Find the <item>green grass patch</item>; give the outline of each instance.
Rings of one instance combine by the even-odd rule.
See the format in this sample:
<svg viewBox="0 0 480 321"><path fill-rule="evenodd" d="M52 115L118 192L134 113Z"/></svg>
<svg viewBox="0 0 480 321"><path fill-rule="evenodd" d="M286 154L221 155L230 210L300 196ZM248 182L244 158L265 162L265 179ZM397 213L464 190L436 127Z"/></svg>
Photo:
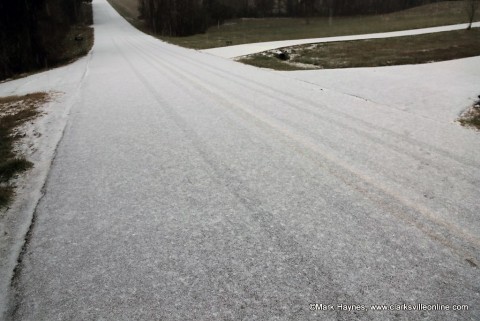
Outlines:
<svg viewBox="0 0 480 321"><path fill-rule="evenodd" d="M20 138L24 136L20 131L20 127L27 122L30 121L39 115L38 107L49 100L49 95L46 93L35 93L21 96L0 97L0 208L4 207L11 202L14 192L14 186L11 185L11 180L18 174L25 171L33 166L33 164L20 155L15 152L15 145Z"/></svg>
<svg viewBox="0 0 480 321"><path fill-rule="evenodd" d="M360 67L367 67L423 63L448 60L469 57L480 55L480 28L470 30L461 30L414 36L352 41L312 44L283 48L290 56L289 61L282 61L275 57L274 50L248 56L238 59L240 62L260 67L282 70L324 69Z"/></svg>
<svg viewBox="0 0 480 321"><path fill-rule="evenodd" d="M312 38L384 32L431 27L443 25L447 25L468 22L463 1L445 1L437 3L430 4L388 14L364 16L344 17L334 17L330 19L326 17L311 18L308 25L303 18L287 18L237 19L227 21L224 25L210 27L206 33L187 37L159 37L165 41L185 47L197 49L203 49L226 46L228 40L234 45L250 43L283 40ZM143 31L146 31L142 21L138 19L137 0L108 0L117 11L133 25Z"/></svg>

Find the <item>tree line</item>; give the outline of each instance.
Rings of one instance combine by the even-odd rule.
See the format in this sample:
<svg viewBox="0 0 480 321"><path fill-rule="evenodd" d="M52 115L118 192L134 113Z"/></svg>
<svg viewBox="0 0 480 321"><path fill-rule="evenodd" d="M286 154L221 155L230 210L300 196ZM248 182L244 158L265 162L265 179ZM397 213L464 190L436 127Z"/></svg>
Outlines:
<svg viewBox="0 0 480 321"><path fill-rule="evenodd" d="M311 16L354 15L380 13L385 13L400 10L419 5L438 1L436 0L138 0L138 6L141 18L145 20L147 26L155 33L167 36L186 36L205 32L209 26L220 24L226 20L235 17L261 17L274 16L297 17L303 16L307 18Z"/></svg>
<svg viewBox="0 0 480 321"><path fill-rule="evenodd" d="M0 80L12 75L32 70L44 68L59 62L61 46L62 42L67 35L71 26L84 22L91 19L85 9L85 0L0 0Z"/></svg>

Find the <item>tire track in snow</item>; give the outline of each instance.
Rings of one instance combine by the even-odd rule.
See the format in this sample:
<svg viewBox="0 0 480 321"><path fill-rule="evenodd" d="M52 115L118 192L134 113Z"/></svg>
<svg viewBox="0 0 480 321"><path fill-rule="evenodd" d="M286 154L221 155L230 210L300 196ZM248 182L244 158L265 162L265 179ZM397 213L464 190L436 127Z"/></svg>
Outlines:
<svg viewBox="0 0 480 321"><path fill-rule="evenodd" d="M165 53L174 58L181 57L204 69L207 68L214 74L221 78L226 78L243 87L247 88L260 94L265 95L265 91L259 91L258 86L273 93L271 97L277 98L281 96L286 101L290 100L289 106L303 112L307 110L312 115L325 118L325 114L321 114L314 110L302 108L298 106L298 101L302 102L306 105L314 108L319 106L317 102L296 94L295 92L285 92L261 82L238 75L232 73L228 73L224 70L207 63L201 63L184 54L179 53L168 47L169 45L159 48L160 41L154 38L150 38L149 48L160 50ZM361 118L346 113L323 104L322 108L345 119L352 120L357 126L361 124L367 129L379 131L377 137L391 136L392 138L396 139L396 143L401 144L410 143L403 151L408 153L412 148L416 149L419 147L442 156L452 159L459 163L476 169L480 169L480 165L471 159L461 158L456 155L426 143L398 133L387 128L377 126L375 123L366 121ZM388 105L380 104L374 102L368 107L373 107L383 112L386 106L396 112L417 117L419 116ZM312 85L312 87L319 87L325 91L357 99L360 101L365 101L365 99L339 91L321 87L317 85ZM283 79L293 83L302 82L308 84L308 82L298 80L286 77ZM437 124L444 124L436 119L426 119ZM159 58L153 56L154 60ZM250 68L256 67L246 66ZM335 121L340 121L336 118ZM328 118L333 121L334 119Z"/></svg>
<svg viewBox="0 0 480 321"><path fill-rule="evenodd" d="M409 145L403 146L408 139L406 136L394 137L394 141L390 142L385 139L385 129L379 127L380 132L376 135L370 134L364 129L357 128L353 123L347 124L339 120L320 113L316 110L310 109L319 107L329 109L325 104L321 105L315 104L312 100L305 101L306 105L312 108L305 108L299 107L295 101L287 100L288 96L285 93L277 91L285 99L278 96L267 94L257 89L238 82L234 82L244 87L250 89L256 93L268 97L274 101L279 101L292 108L309 115L326 124L336 124L338 129L344 130L346 129L354 132L355 134L363 136L372 141L377 143L383 147L387 146L392 150L403 155L408 155L417 160L419 164L424 163L428 163L430 167L435 167L437 171L441 171L447 166L454 170L456 175L461 175L465 181L471 181L471 175L464 175L463 171L457 170L457 166L453 166L447 163L441 164L437 164L440 154L427 156L424 150L420 147L422 143L418 141L414 141ZM471 166L475 169L480 168L476 163L465 164L455 158L448 157L448 158L464 165ZM247 100L249 96L238 96L240 92L230 92L231 95ZM213 84L205 80L205 78L200 78L196 75L190 74L203 82ZM366 122L365 127L371 129L372 124ZM159 58L150 54L151 59L157 59ZM182 69L182 70L188 74L188 70ZM256 108L262 108L258 104ZM219 77L225 78L221 74ZM359 118L354 118L355 122ZM470 183L474 185L476 181ZM305 98L297 98L301 100ZM281 120L286 122L289 120Z"/></svg>
<svg viewBox="0 0 480 321"><path fill-rule="evenodd" d="M290 139L294 140L302 146L315 152L315 156L310 158L349 185L393 214L412 224L431 238L451 249L462 258L472 260L477 264L479 260L478 248L480 247L480 239L458 226L446 221L439 217L427 207L404 197L401 193L390 188L359 171L339 158L317 147L319 146L310 140L305 140L304 136L270 119L268 115L264 114L260 116L258 112L247 111L239 102L231 103L231 97L212 87L205 86L205 77L200 79L198 75L189 74L183 69L162 62L152 54L146 54L133 44L131 48L144 55L154 60L164 68L159 70L169 69L177 75L182 75L190 84L194 83L223 101L227 105L246 113L249 117L254 118ZM392 198L411 209L413 213L405 213L403 206L398 207L392 204L388 204L385 197L388 201ZM353 174L364 183L357 182L341 172L338 167L345 169L348 173ZM380 193L368 191L371 186L377 189ZM328 160L329 166L324 166L324 160ZM324 159L318 163L318 156ZM425 218L428 222L422 222L421 218ZM302 152L303 148L299 147L297 151ZM418 214L422 214L419 219Z"/></svg>
<svg viewBox="0 0 480 321"><path fill-rule="evenodd" d="M191 142L191 146L199 153L212 172L213 179L217 181L219 185L226 187L231 194L244 206L249 210L253 219L268 236L267 241L275 245L286 258L286 259L296 263L301 262L307 267L306 259L313 263L311 254L299 243L288 235L284 227L277 224L271 225L276 221L274 215L270 212L262 208L262 203L248 187L237 180L235 175L227 175L234 171L227 165L217 159L212 158L212 151L205 149L206 144L189 126L184 120L150 83L135 67L123 52L122 47L114 41L116 47L138 79L144 84L146 89L151 93L154 98L184 134L187 139ZM352 297L345 293L339 290L343 287L336 283L329 266L324 265L318 270L318 261L314 264L309 263L306 270L296 272L301 272L301 284L305 284L304 291L309 290L312 299L318 299L317 295L324 292L327 288L330 295L334 296L336 301L341 302L354 302ZM344 320L341 311L336 311L337 320ZM318 283L320 273L322 282L321 287ZM176 82L175 77L169 76L171 81ZM232 184L235 180L239 184ZM204 149L199 147L204 145ZM289 265L291 269L295 268Z"/></svg>

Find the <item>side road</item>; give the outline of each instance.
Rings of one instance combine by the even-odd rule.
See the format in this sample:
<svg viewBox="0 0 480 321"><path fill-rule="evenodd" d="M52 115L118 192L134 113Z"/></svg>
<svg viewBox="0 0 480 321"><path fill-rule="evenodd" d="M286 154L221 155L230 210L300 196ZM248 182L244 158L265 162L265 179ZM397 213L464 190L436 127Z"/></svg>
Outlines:
<svg viewBox="0 0 480 321"><path fill-rule="evenodd" d="M347 41L396 37L417 35L449 31L466 29L468 24L459 24L453 25L427 28L390 32L358 35L342 36L337 37L315 38L279 41L256 43L246 44L224 47L201 50L204 52L217 56L230 59L251 54L262 52L268 50L276 49L285 47L305 44ZM480 27L480 21L472 24L473 29Z"/></svg>

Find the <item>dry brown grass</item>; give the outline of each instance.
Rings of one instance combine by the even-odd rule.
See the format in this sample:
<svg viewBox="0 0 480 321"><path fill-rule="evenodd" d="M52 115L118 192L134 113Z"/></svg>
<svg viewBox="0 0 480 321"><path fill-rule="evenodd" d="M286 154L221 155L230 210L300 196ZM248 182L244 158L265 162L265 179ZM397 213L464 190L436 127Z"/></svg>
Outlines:
<svg viewBox="0 0 480 321"><path fill-rule="evenodd" d="M0 97L0 208L4 207L10 203L14 194L14 187L11 183L12 178L24 171L30 168L33 164L20 155L15 152L15 145L23 135L20 131L21 126L27 122L37 117L39 114L38 108L50 99L49 93L40 92L19 96Z"/></svg>

